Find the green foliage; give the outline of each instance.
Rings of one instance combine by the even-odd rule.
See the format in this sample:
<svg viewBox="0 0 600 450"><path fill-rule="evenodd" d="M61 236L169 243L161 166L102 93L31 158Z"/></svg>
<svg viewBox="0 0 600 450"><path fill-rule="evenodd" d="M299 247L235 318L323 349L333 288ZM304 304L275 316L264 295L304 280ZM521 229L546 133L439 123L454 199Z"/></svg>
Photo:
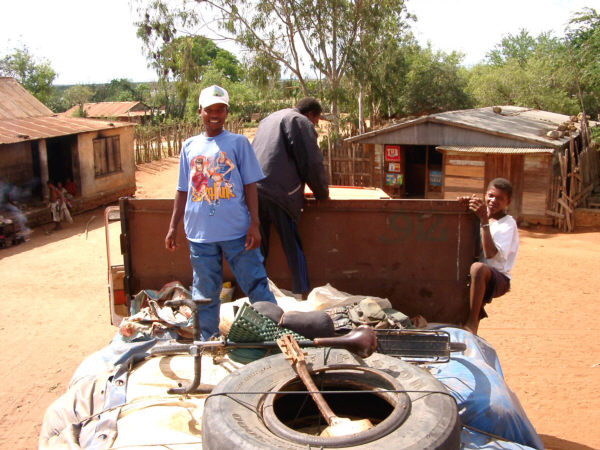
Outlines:
<svg viewBox="0 0 600 450"><path fill-rule="evenodd" d="M252 0L208 0L200 2L169 2L168 7L164 0L157 0L140 9L141 17L138 33L151 49L161 48L158 42L169 43L175 38L177 28L198 24L202 21L204 8L211 7L216 14L219 27L241 46L251 52L254 61L271 61L266 70L257 72L255 64L247 73L259 87L267 87L277 66L297 80L303 95L313 95L330 100L333 114L337 117L337 104L342 80L350 68L350 55L362 36L374 35L387 27L400 27L406 14L404 0L385 0L365 2L342 0ZM313 70L320 81L316 91L312 91L306 73L308 69ZM156 59L156 50L150 50Z"/></svg>
<svg viewBox="0 0 600 450"><path fill-rule="evenodd" d="M140 17L137 34L144 42L147 55L159 77L159 85L166 109L167 117L193 117L197 111L196 97L201 85L205 85L206 78L216 78L236 82L240 80L243 72L237 59L233 54L217 46L213 41L202 36L179 36L177 26L192 26L198 24L198 17L185 10L185 4L181 9L175 4L160 0L156 0L147 4L143 1L138 1Z"/></svg>
<svg viewBox="0 0 600 450"><path fill-rule="evenodd" d="M463 55L455 52L448 54L441 52L433 52L430 47L420 51L412 53L409 62L409 69L406 75L400 98L401 102L402 113L406 115L419 115L472 107L472 100L466 92L467 81L466 73L460 66Z"/></svg>
<svg viewBox="0 0 600 450"><path fill-rule="evenodd" d="M94 95L94 91L88 86L82 85L75 85L65 90L62 97L63 102L67 110L73 106L78 105L80 106L78 116L83 116L83 110L82 108L83 104L89 102L90 98Z"/></svg>
<svg viewBox="0 0 600 450"><path fill-rule="evenodd" d="M413 18L406 10L405 0L358 1L346 0L206 0L199 1L169 0L136 0L139 12L138 35L144 41L147 55L159 77L158 83L136 83L122 77L107 84L66 86L51 86L56 76L48 61L35 59L26 47L14 50L0 60L0 74L14 77L29 91L54 111L62 111L77 103L110 101L141 101L153 108L164 107L167 116L155 116L153 121L183 118L190 122L198 122L198 94L203 87L216 83L226 88L231 94L230 119L248 121L260 119L276 109L293 106L305 94L319 98L337 126L345 121L355 127L367 114L373 123L389 118L492 105L516 105L575 115L583 108L594 120L600 111L600 17L595 9L586 8L572 17L562 39L547 33L534 37L525 29L514 35L507 35L488 53L486 61L469 69L462 67L462 54L454 52L448 54L419 46L410 32L409 23ZM243 62L208 38L187 32L195 28L207 32L203 17L216 18L214 24L246 50ZM342 136L336 128L331 136Z"/></svg>
<svg viewBox="0 0 600 450"><path fill-rule="evenodd" d="M143 92L147 92L146 88L141 89L134 83L130 80L123 78L119 79L113 79L107 84L98 85L93 95L90 99L91 102L112 102L135 101L144 101Z"/></svg>
<svg viewBox="0 0 600 450"><path fill-rule="evenodd" d="M590 128L590 135L591 141L595 147L596 151L600 151L600 126L597 126Z"/></svg>
<svg viewBox="0 0 600 450"><path fill-rule="evenodd" d="M368 64L362 64L357 67L357 76L345 86L351 114L350 119L356 123L357 113L355 103L356 93L361 87L357 79L362 83L365 106L371 119L371 123L382 117L402 117L472 107L472 98L466 93L467 79L467 71L460 66L462 55L455 53L448 55L442 52L434 52L429 48L421 49L411 37L407 36L403 42L391 39L385 44L383 53ZM354 83L359 85L353 88Z"/></svg>
<svg viewBox="0 0 600 450"><path fill-rule="evenodd" d="M587 8L574 14L570 21L566 31L566 40L572 64L573 74L580 86L582 98L586 112L591 113L597 118L600 112L600 16L596 10L591 8Z"/></svg>
<svg viewBox="0 0 600 450"><path fill-rule="evenodd" d="M487 54L487 59L492 66L501 66L509 61L515 61L520 65L524 65L535 50L537 43L535 39L525 30L521 29L518 35L512 35L510 34L502 39L500 43L496 45L494 49Z"/></svg>
<svg viewBox="0 0 600 450"><path fill-rule="evenodd" d="M576 96L576 84L571 71L568 54L563 42L547 33L540 34L537 38L533 38L524 30L518 35L505 37L488 56L489 63L477 65L469 71L468 91L473 97L477 107L496 105L513 105L557 112L565 114L577 114L579 108Z"/></svg>
<svg viewBox="0 0 600 450"><path fill-rule="evenodd" d="M267 94L278 86L281 75L281 70L279 64L267 55L263 53L255 53L250 59L246 61L245 75L245 79L259 89L263 94Z"/></svg>
<svg viewBox="0 0 600 450"><path fill-rule="evenodd" d="M397 112L398 88L402 83L408 69L407 55L416 47L412 34L408 30L407 22L396 15L379 22L371 22L370 31L361 33L359 43L352 48L349 57L350 68L344 84L344 88L340 90L339 94L345 108L350 114L347 118L357 126L365 117L365 113L369 114L372 125L380 115L391 115L393 110ZM413 19L408 14L405 19Z"/></svg>
<svg viewBox="0 0 600 450"><path fill-rule="evenodd" d="M171 39L165 43L155 59L155 63L167 70L167 74L180 82L197 83L201 81L203 73L209 67L222 73L224 77L234 82L240 80L241 69L236 57L229 52L220 48L211 40L201 36L187 36Z"/></svg>
<svg viewBox="0 0 600 450"><path fill-rule="evenodd" d="M0 75L15 78L20 84L40 101L48 106L52 104L55 94L52 84L56 77L56 73L51 67L49 61L42 59L38 60L31 54L25 45L21 49L15 48L12 53L7 55L0 60Z"/></svg>
<svg viewBox="0 0 600 450"><path fill-rule="evenodd" d="M576 114L583 109L589 114L596 116L600 111L600 66L598 56L600 52L600 17L595 9L587 8L571 17L564 39L555 38L549 33L542 33L536 39L523 29L518 35L507 35L488 55L487 64L481 64L470 69L468 91L474 98L477 106L504 105L514 105L546 110L572 115Z"/></svg>
<svg viewBox="0 0 600 450"><path fill-rule="evenodd" d="M161 58L175 82L177 98L185 107L182 114L188 118L193 117L198 111L197 99L201 86L205 87L214 84L224 85L237 82L240 78L241 69L237 60L232 54L218 47L210 40L200 36L193 37L177 38L164 45L161 54Z"/></svg>

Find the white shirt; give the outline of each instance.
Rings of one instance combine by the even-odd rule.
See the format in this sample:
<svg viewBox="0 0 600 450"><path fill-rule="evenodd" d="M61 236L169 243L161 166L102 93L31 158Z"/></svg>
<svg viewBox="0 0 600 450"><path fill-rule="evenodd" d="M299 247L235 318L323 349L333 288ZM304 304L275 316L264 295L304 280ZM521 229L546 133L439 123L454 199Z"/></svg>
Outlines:
<svg viewBox="0 0 600 450"><path fill-rule="evenodd" d="M484 258L483 262L498 270L510 279L511 275L510 272L515 262L519 245L519 240L517 224L513 217L509 215L507 215L496 221L490 222L490 232L496 247L498 251L493 258Z"/></svg>

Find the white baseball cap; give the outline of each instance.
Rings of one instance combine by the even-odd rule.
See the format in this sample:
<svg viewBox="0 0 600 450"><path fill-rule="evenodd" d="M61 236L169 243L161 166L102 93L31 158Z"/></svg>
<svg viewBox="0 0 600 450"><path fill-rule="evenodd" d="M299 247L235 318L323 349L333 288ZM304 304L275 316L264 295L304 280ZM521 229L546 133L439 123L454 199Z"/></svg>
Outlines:
<svg viewBox="0 0 600 450"><path fill-rule="evenodd" d="M212 105L220 103L229 106L229 96L226 90L216 85L212 85L202 90L199 97L199 105L202 109Z"/></svg>

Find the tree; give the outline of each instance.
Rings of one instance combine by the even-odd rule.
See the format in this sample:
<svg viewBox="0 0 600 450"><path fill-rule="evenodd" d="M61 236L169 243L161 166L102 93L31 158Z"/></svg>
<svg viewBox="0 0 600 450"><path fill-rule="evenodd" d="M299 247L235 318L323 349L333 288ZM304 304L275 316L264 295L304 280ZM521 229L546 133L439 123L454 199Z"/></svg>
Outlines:
<svg viewBox="0 0 600 450"><path fill-rule="evenodd" d="M394 23L399 27L403 22L406 11L404 0L359 1L341 0L201 0L191 3L185 1L179 9L170 1L168 6L164 0L156 0L142 11L140 29L150 37L147 42L163 41L168 43L175 35L179 26L198 24L202 19L202 7L210 7L217 15L220 29L244 48L268 57L282 66L286 72L298 81L305 95L309 94L307 72L311 70L321 77L324 94L331 104L331 110L337 125L339 89L343 78L349 68L349 55L362 36L370 33L373 25L383 21Z"/></svg>
<svg viewBox="0 0 600 450"><path fill-rule="evenodd" d="M139 97L139 93L135 83L130 80L123 78L119 79L113 79L108 84L104 84L97 87L95 92L91 98L91 101L96 102L112 102L135 101L143 101Z"/></svg>
<svg viewBox="0 0 600 450"><path fill-rule="evenodd" d="M569 22L566 31L566 40L574 76L578 85L581 104L585 112L593 112L597 117L600 113L600 16L596 10L591 8L586 8L583 10L575 13Z"/></svg>
<svg viewBox="0 0 600 450"><path fill-rule="evenodd" d="M490 64L496 66L501 66L510 60L516 60L520 65L524 65L530 56L535 51L536 41L526 30L521 29L518 35L513 35L510 34L504 37L499 44L496 45L494 49L487 54L487 58Z"/></svg>
<svg viewBox="0 0 600 450"><path fill-rule="evenodd" d="M351 50L350 57L349 81L356 87L352 90L358 92L358 130L361 134L364 130L364 99L369 107L371 125L373 125L375 117L380 115L380 110L383 105L388 116L392 114L392 107L400 80L404 79L407 69L407 54L411 52L416 45L406 23L397 23L393 19L389 21L380 21L370 24L368 33L361 33L358 45Z"/></svg>
<svg viewBox="0 0 600 450"><path fill-rule="evenodd" d="M409 68L404 83L401 87L401 112L405 115L419 115L473 107L473 101L467 93L467 73L459 66L464 55L454 52L447 54L440 52L435 52L428 46L412 54L409 63Z"/></svg>
<svg viewBox="0 0 600 450"><path fill-rule="evenodd" d="M88 86L82 85L75 85L65 90L62 97L64 102L67 110L73 106L79 105L79 116L84 117L83 104L89 102L90 98L94 95L94 91Z"/></svg>
<svg viewBox="0 0 600 450"><path fill-rule="evenodd" d="M196 85L202 82L204 73L209 69L220 73L221 78L235 82L240 80L242 70L236 57L229 52L218 47L213 41L202 36L175 36L172 23L171 12L161 9L162 15L158 15L165 23L153 22L149 26L149 13L145 14L146 19L138 23L138 35L145 43L148 56L161 81L160 85L164 88L172 80L175 84L175 97L168 97L168 90L163 90L167 103L167 114L180 117L186 114L195 113L195 109L190 111L188 99L192 91L198 90Z"/></svg>
<svg viewBox="0 0 600 450"><path fill-rule="evenodd" d="M29 51L28 46L24 46L20 49L15 48L12 54L7 55L0 60L0 75L14 78L28 91L44 104L51 104L54 94L54 90L52 84L56 77L56 73L51 67L49 62L45 59L37 60Z"/></svg>
<svg viewBox="0 0 600 450"><path fill-rule="evenodd" d="M201 82L209 69L213 75L217 74L217 80L223 79L234 82L239 81L241 71L238 60L229 52L220 48L211 40L201 36L186 37L176 38L163 45L157 63L163 65L168 71L168 75L174 79L177 93L182 105L187 105L191 90L199 92L198 86ZM197 105L194 100L193 107L184 108L187 114L195 115L197 111ZM211 84L224 84L221 80Z"/></svg>
<svg viewBox="0 0 600 450"><path fill-rule="evenodd" d="M507 36L488 56L488 64L481 64L472 68L469 75L468 90L475 100L477 106L512 105L559 112L565 114L576 114L578 110L577 101L577 87L569 65L569 58L567 50L562 40L554 37L549 33L542 33L536 38L532 38L523 29L518 36Z"/></svg>
<svg viewBox="0 0 600 450"><path fill-rule="evenodd" d="M281 70L279 65L265 54L260 53L256 53L245 62L245 79L250 82L264 93L271 91L278 86L281 75Z"/></svg>
<svg viewBox="0 0 600 450"><path fill-rule="evenodd" d="M220 48L211 40L202 36L186 36L175 38L166 42L155 56L154 61L156 68L161 69L163 75L171 76L177 80L189 82L201 82L203 71L211 67L221 72L226 79L239 82L241 70L237 58L229 52Z"/></svg>

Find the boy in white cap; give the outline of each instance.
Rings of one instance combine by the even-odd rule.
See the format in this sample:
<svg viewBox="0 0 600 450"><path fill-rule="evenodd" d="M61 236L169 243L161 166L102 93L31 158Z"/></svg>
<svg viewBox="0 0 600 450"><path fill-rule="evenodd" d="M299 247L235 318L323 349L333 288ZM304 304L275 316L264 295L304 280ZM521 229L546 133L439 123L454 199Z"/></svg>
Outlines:
<svg viewBox="0 0 600 450"><path fill-rule="evenodd" d="M176 241L178 224L182 218L189 247L193 275L192 298L197 299L211 299L210 304L199 306L198 313L202 336L206 340L218 333L220 302L219 298L222 286L222 255L224 255L239 285L253 303L259 301L277 302L270 291L261 253L259 249L261 240L259 228L258 205L256 182L265 178L247 137L223 129L228 114L229 98L227 90L215 85L202 90L199 99L199 112L205 127L204 133L187 139L183 144L180 155L179 176L171 221L165 240L165 247L173 252L178 246Z"/></svg>

